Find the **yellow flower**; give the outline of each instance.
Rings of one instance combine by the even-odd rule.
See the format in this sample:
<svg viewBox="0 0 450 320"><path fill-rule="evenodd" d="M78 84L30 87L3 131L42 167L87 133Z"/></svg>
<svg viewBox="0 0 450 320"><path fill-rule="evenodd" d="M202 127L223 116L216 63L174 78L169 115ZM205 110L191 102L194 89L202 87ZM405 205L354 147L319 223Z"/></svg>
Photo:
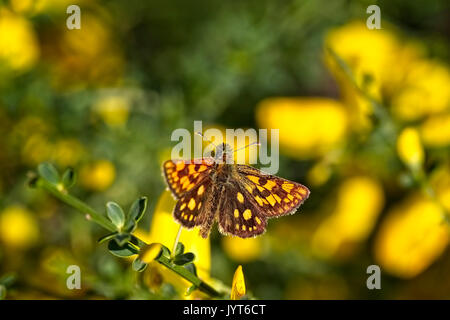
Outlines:
<svg viewBox="0 0 450 320"><path fill-rule="evenodd" d="M384 202L384 197L382 188L378 181L366 176L357 176L345 180L338 189L337 202L332 214L321 223L313 236L312 243L313 250L320 256L329 257L352 252L339 252L345 249L345 245L354 245L364 240L368 237L374 226L378 216L382 209Z"/></svg>
<svg viewBox="0 0 450 320"><path fill-rule="evenodd" d="M88 189L95 191L102 191L107 189L114 182L116 175L115 167L112 163L106 160L100 160L84 165L80 170L80 181L81 185Z"/></svg>
<svg viewBox="0 0 450 320"><path fill-rule="evenodd" d="M420 195L413 195L400 204L391 209L381 226L375 241L375 254L376 260L385 271L402 278L411 278L421 273L439 257L446 248L448 241L448 227L442 219L442 213L438 205L434 202Z"/></svg>
<svg viewBox="0 0 450 320"><path fill-rule="evenodd" d="M94 108L95 112L98 113L103 120L106 124L112 127L120 127L124 126L128 119L130 106L130 102L128 98L124 96L115 95L111 95L100 99L95 103Z"/></svg>
<svg viewBox="0 0 450 320"><path fill-rule="evenodd" d="M134 234L148 243L160 243L172 250L180 225L173 220L172 212L176 202L172 197L169 191L165 191L161 196L157 204L153 215L149 234L139 230ZM195 254L195 258L194 262L197 268L198 276L205 281L209 279L211 263L210 244L210 240L201 238L198 233L198 229L190 230L183 229L180 236L179 241L184 244L186 252L191 252ZM150 264L150 268L145 271L145 280L148 285L155 289L164 281L172 284L182 292L185 292L192 284L155 262ZM194 291L191 295L185 298L198 297L199 291Z"/></svg>
<svg viewBox="0 0 450 320"><path fill-rule="evenodd" d="M337 101L325 98L270 98L264 100L259 104L256 117L258 123L261 128L274 129L279 129L279 135L280 151L296 158L305 159L323 155L340 145L347 132L347 116L346 111L343 105Z"/></svg>
<svg viewBox="0 0 450 320"><path fill-rule="evenodd" d="M400 158L404 163L412 168L417 169L423 164L425 155L424 154L423 148L420 140L420 136L416 128L409 127L402 130L397 140L397 151Z"/></svg>
<svg viewBox="0 0 450 320"><path fill-rule="evenodd" d="M12 13L8 11L4 8L0 8L0 62L6 62L7 66L16 71L24 71L29 69L35 64L39 57L39 48L35 33L31 25L27 20L20 16Z"/></svg>
<svg viewBox="0 0 450 320"><path fill-rule="evenodd" d="M356 90L335 60L328 51L328 48L334 51L348 65L357 84L374 98L379 99L381 95L381 90L383 81L390 78L387 72L391 71L393 61L398 48L397 42L393 34L386 29L378 30L374 32L368 29L364 22L356 21L330 31L326 37L325 44L325 61L338 82L341 90L341 94L344 101L349 110L349 116L353 124L354 130L365 130L371 127L369 116L372 112L372 107L369 101ZM368 77L372 80L367 81Z"/></svg>
<svg viewBox="0 0 450 320"><path fill-rule="evenodd" d="M411 121L419 119L427 115L437 114L450 109L450 74L448 67L436 61L427 60L423 59L411 64L407 74L405 76L406 80L401 89L392 99L392 110L395 116L406 121Z"/></svg>
<svg viewBox="0 0 450 320"><path fill-rule="evenodd" d="M80 142L76 139L70 138L65 138L67 139L62 139L57 142L53 148L53 152L52 157L60 167L74 166L80 159L84 151L84 150Z"/></svg>
<svg viewBox="0 0 450 320"><path fill-rule="evenodd" d="M53 147L47 136L38 133L30 135L25 142L21 151L21 156L25 164L34 166L44 161L48 160L51 156Z"/></svg>
<svg viewBox="0 0 450 320"><path fill-rule="evenodd" d="M260 257L263 251L262 237L250 238L243 239L238 237L227 236L222 238L222 245L225 251L229 257L236 261L243 263L252 261Z"/></svg>
<svg viewBox="0 0 450 320"><path fill-rule="evenodd" d="M240 298L246 294L246 289L244 276L241 265L239 265L234 274L232 284L230 300L240 300Z"/></svg>
<svg viewBox="0 0 450 320"><path fill-rule="evenodd" d="M24 208L19 206L11 206L4 209L0 214L0 241L7 246L12 248L25 249L35 245L39 237L39 228L34 216L31 212Z"/></svg>
<svg viewBox="0 0 450 320"><path fill-rule="evenodd" d="M307 178L309 182L312 186L320 186L326 183L330 177L332 173L330 166L327 163L323 162L318 162L309 170L307 174Z"/></svg>
<svg viewBox="0 0 450 320"><path fill-rule="evenodd" d="M420 126L420 130L421 136L423 140L424 145L431 147L444 147L450 145L450 113L442 114L431 116L424 121Z"/></svg>

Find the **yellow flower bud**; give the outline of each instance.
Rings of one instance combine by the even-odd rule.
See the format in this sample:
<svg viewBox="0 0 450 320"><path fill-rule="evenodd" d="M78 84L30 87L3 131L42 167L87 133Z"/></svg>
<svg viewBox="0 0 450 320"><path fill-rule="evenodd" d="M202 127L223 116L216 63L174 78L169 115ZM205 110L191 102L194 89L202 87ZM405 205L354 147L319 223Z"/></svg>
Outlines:
<svg viewBox="0 0 450 320"><path fill-rule="evenodd" d="M246 288L245 283L244 276L241 265L239 265L235 272L232 283L231 295L230 299L233 300L238 300L243 296L246 294Z"/></svg>
<svg viewBox="0 0 450 320"><path fill-rule="evenodd" d="M397 151L400 158L405 164L413 168L417 169L423 164L425 155L424 156L424 151L421 143L420 138L418 131L414 128L409 127L404 129L400 134L397 141Z"/></svg>

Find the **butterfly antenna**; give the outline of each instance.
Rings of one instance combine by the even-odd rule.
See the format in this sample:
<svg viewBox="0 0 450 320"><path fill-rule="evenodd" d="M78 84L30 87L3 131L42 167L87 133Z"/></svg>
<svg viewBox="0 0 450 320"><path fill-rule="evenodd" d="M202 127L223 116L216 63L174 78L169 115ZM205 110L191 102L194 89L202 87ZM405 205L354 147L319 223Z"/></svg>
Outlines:
<svg viewBox="0 0 450 320"><path fill-rule="evenodd" d="M208 139L200 132L196 132L194 133L202 137L203 139L204 140L210 142L216 149L217 147L217 146L214 142L209 139Z"/></svg>
<svg viewBox="0 0 450 320"><path fill-rule="evenodd" d="M245 149L253 145L261 146L260 145L262 144L258 142L254 142L250 144L249 144L244 147L242 147L238 149L234 150L234 152L241 151L239 150Z"/></svg>

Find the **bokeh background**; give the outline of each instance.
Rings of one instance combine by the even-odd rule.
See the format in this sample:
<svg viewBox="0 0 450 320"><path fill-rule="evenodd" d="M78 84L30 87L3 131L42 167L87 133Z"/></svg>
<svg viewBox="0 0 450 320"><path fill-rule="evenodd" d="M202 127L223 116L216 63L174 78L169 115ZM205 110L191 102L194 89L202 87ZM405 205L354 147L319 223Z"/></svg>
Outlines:
<svg viewBox="0 0 450 320"><path fill-rule="evenodd" d="M160 171L161 163L170 157L172 130L179 128L193 129L193 120L202 120L205 128L275 128L280 130L280 176L303 183L311 189L311 195L296 215L270 221L265 235L249 240L221 236L215 227L209 240L201 240L195 232L182 231L181 241L198 256L196 262L200 276L212 284L230 286L235 268L242 264L249 295L260 299L377 299L450 298L450 255L448 251L450 203L450 133L449 8L447 0L343 1L308 0L270 1L218 1L214 0L129 1L0 0L0 281L7 299L120 299L183 299L187 284L174 274L154 263L141 275L131 270L131 260L116 258L95 241L106 232L45 192L27 187L27 176L43 161L51 161L60 171L71 165L78 173L78 183L71 192L103 213L106 202L112 200L127 208L139 195L149 196L149 207L136 233L144 239L172 246L178 227L169 215L175 203L166 190ZM65 268L74 263L82 269L82 290L67 290ZM66 29L66 7L77 3L81 9L81 30ZM382 274L381 290L366 289L367 268L372 263L380 266ZM366 8L373 3L381 7L382 30L368 30Z"/></svg>

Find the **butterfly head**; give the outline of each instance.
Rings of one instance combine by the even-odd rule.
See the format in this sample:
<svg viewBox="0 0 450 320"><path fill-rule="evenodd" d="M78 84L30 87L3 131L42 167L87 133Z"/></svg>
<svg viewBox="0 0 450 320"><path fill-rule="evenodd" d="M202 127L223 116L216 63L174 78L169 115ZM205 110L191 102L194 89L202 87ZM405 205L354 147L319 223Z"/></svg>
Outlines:
<svg viewBox="0 0 450 320"><path fill-rule="evenodd" d="M229 145L225 143L220 143L215 150L215 152L214 157L217 162L227 163L231 163L232 161L233 150Z"/></svg>

